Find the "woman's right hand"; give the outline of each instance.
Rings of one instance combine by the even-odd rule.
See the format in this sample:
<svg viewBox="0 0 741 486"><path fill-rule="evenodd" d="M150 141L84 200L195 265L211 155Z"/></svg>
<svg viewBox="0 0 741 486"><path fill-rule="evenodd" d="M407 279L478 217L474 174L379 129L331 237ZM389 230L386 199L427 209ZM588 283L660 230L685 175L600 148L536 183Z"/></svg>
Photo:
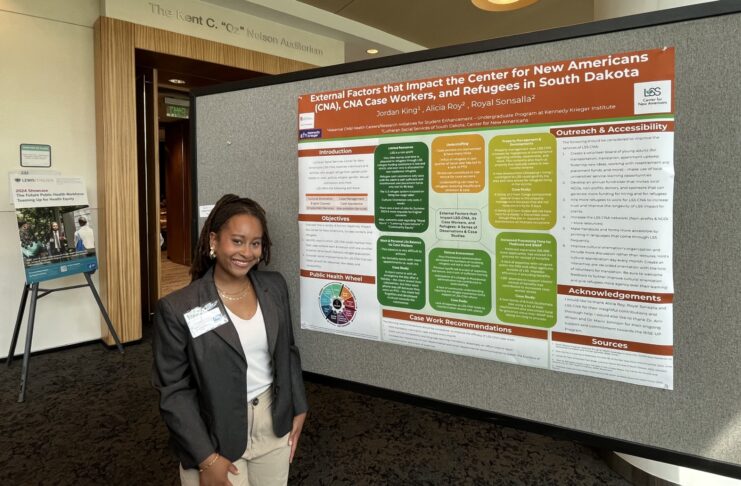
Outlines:
<svg viewBox="0 0 741 486"><path fill-rule="evenodd" d="M217 459L209 466L199 474L199 478L200 486L232 486L232 483L228 479L227 472L237 476L239 473L237 467L227 459L219 455ZM209 456L201 465L202 468L212 460L212 456Z"/></svg>

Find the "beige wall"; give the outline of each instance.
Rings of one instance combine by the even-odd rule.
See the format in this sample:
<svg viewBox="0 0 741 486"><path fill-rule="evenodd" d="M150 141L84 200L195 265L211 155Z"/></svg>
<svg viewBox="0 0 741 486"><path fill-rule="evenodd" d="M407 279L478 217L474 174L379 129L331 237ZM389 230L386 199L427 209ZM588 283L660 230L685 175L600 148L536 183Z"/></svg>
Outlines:
<svg viewBox="0 0 741 486"><path fill-rule="evenodd" d="M197 0L101 0L101 15L125 21L250 50L315 65L332 65L344 62L344 43L339 40L292 27L252 15L245 12ZM236 1L237 7L244 2Z"/></svg>
<svg viewBox="0 0 741 486"><path fill-rule="evenodd" d="M594 14L595 20L599 20L625 16L660 10L673 8L712 1L713 0L594 0Z"/></svg>
<svg viewBox="0 0 741 486"><path fill-rule="evenodd" d="M0 171L2 178L0 185L0 226L7 237L0 239L0 307L5 317L0 322L0 357L7 356L24 280L15 215L8 194L7 172L21 169L19 162L19 143L48 144L52 146L52 169L67 175L77 175L85 177L91 209L97 214L93 49L93 23L98 16L98 0L71 0L63 2L52 0L0 1L0 59L3 65L0 80ZM38 302L34 335L33 350L47 349L100 338L99 312L91 294L86 288L51 294ZM42 287L51 288L84 283L84 277L77 275L53 281ZM25 319L16 354L23 351L26 323Z"/></svg>

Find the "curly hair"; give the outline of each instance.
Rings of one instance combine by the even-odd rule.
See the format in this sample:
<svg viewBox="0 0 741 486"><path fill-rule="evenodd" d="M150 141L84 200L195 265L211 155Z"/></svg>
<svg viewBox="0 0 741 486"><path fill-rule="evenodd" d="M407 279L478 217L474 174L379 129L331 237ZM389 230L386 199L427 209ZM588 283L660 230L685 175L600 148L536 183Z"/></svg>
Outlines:
<svg viewBox="0 0 741 486"><path fill-rule="evenodd" d="M270 250L272 244L269 235L265 211L258 203L251 199L242 197L232 194L226 194L218 200L205 222L200 234L190 271L192 281L199 279L214 265L214 261L209 257L210 247L210 232L218 233L224 224L235 215L245 214L257 218L261 224L263 232L262 241L262 252L261 261L267 265L270 261Z"/></svg>

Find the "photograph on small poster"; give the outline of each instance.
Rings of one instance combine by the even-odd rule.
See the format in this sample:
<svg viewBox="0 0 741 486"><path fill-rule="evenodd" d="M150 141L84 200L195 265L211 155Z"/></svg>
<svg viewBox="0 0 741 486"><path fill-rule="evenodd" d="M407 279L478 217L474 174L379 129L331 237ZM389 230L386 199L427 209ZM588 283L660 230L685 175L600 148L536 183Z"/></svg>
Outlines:
<svg viewBox="0 0 741 486"><path fill-rule="evenodd" d="M24 175L12 177L11 183L21 251L27 283L39 282L83 272L94 272L98 267L95 246L95 221L89 207L83 179L76 177Z"/></svg>

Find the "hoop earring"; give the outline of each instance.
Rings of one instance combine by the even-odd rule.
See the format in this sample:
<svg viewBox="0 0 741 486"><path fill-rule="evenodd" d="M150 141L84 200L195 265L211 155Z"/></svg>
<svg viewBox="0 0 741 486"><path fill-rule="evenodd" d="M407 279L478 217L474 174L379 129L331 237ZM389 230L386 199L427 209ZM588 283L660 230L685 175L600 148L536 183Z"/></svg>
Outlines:
<svg viewBox="0 0 741 486"><path fill-rule="evenodd" d="M209 256L212 260L216 258L216 255L213 247L211 247L209 252Z"/></svg>

